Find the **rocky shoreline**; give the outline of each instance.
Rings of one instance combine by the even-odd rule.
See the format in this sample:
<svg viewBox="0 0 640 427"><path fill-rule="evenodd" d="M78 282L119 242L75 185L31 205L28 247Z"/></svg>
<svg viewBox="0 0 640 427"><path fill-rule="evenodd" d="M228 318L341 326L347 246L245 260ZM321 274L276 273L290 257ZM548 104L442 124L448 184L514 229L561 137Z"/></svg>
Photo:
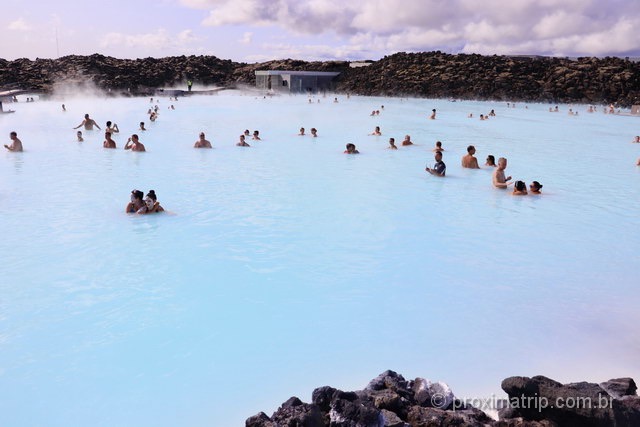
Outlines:
<svg viewBox="0 0 640 427"><path fill-rule="evenodd" d="M346 61L308 62L291 59L252 64L238 63L211 56L185 56L160 58L120 59L96 54L88 56L67 56L56 59L18 59L11 62L0 58L0 89L18 88L53 93L59 85L70 84L80 87L93 86L112 94L147 95L157 88L182 85L189 79L194 82L194 87L202 86L237 87L244 85L255 86L255 70L337 71L341 73L335 81L336 92L363 95L402 96L530 102L603 104L616 104L623 108L640 103L640 63L620 58L565 58L463 54L453 55L437 52L397 53L375 61L367 61L368 66L353 68Z"/></svg>
<svg viewBox="0 0 640 427"><path fill-rule="evenodd" d="M584 382L568 384L562 384L543 376L529 377L511 377L504 380L501 385L508 397L504 399L481 398L465 401L456 398L450 388L442 382L434 383L422 378L407 380L394 371L385 371L369 383L362 391L346 392L327 386L315 389L312 394L312 403L305 403L296 397L291 397L270 417L263 412L246 419L245 427L412 427L445 426L539 427L576 426L596 427L613 426L640 426L640 397L636 394L637 386L632 378L613 379L599 384ZM485 410L498 410L499 420L492 419L475 405Z"/></svg>

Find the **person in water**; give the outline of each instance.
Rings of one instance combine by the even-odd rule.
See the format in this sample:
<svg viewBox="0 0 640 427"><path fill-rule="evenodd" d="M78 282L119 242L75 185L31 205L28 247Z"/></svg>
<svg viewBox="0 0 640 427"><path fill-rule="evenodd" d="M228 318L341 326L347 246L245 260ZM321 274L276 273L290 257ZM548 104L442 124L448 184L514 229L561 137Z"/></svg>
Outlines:
<svg viewBox="0 0 640 427"><path fill-rule="evenodd" d="M254 130L253 134L252 135L252 140L261 140L260 135L259 137L259 132L258 130Z"/></svg>
<svg viewBox="0 0 640 427"><path fill-rule="evenodd" d="M515 181L514 188L512 194L513 195L528 195L526 185L523 181Z"/></svg>
<svg viewBox="0 0 640 427"><path fill-rule="evenodd" d="M154 190L150 190L144 200L144 205L136 212L139 214L146 214L163 212L164 208L160 205L158 201Z"/></svg>
<svg viewBox="0 0 640 427"><path fill-rule="evenodd" d="M144 122L140 122L139 127L140 125L139 130L142 131L146 131L145 124Z"/></svg>
<svg viewBox="0 0 640 427"><path fill-rule="evenodd" d="M461 163L463 168L480 169L477 159L474 155L476 151L474 146L470 144L467 148L467 150L468 154L462 157Z"/></svg>
<svg viewBox="0 0 640 427"><path fill-rule="evenodd" d="M388 149L397 150L397 146L395 144L395 138L391 137L389 140L389 147L387 147Z"/></svg>
<svg viewBox="0 0 640 427"><path fill-rule="evenodd" d="M439 152L436 152L434 157L436 162L433 168L426 167L425 170L429 173L435 176L444 177L446 173L446 166L444 162L442 160L443 157L442 152L438 151Z"/></svg>
<svg viewBox="0 0 640 427"><path fill-rule="evenodd" d="M299 131L299 135L298 133L299 136L304 136L305 134L305 128L303 127L301 127Z"/></svg>
<svg viewBox="0 0 640 427"><path fill-rule="evenodd" d="M316 137L318 136L317 134L317 130L316 128L312 128L310 129L311 135L312 137Z"/></svg>
<svg viewBox="0 0 640 427"><path fill-rule="evenodd" d="M105 131L109 131L112 135L115 133L119 133L119 129L117 124L113 123L113 126L111 121L107 121L106 123L106 127Z"/></svg>
<svg viewBox="0 0 640 427"><path fill-rule="evenodd" d="M111 132L107 131L105 131L105 139L103 142L103 148L114 149L116 148L116 144L114 140L113 140L111 136Z"/></svg>
<svg viewBox="0 0 640 427"><path fill-rule="evenodd" d="M405 146L414 145L411 139L410 135L405 135L404 140L402 142L402 146Z"/></svg>
<svg viewBox="0 0 640 427"><path fill-rule="evenodd" d="M445 151L443 147L442 149L442 143L441 141L437 141L433 150L431 151L436 152L440 152Z"/></svg>
<svg viewBox="0 0 640 427"><path fill-rule="evenodd" d="M346 149L344 152L344 154L359 154L359 152L356 148L355 144L351 143L347 143L346 145Z"/></svg>
<svg viewBox="0 0 640 427"><path fill-rule="evenodd" d="M530 194L541 194L541 191L540 191L542 188L544 186L537 181L534 181L530 184L529 189Z"/></svg>
<svg viewBox="0 0 640 427"><path fill-rule="evenodd" d="M205 138L205 134L206 133L202 132L199 135L199 139L195 142L194 147L195 148L212 148L210 141L209 141Z"/></svg>
<svg viewBox="0 0 640 427"><path fill-rule="evenodd" d="M135 189L131 191L131 200L126 207L125 210L126 213L135 213L145 205L143 199L144 193L141 191Z"/></svg>
<svg viewBox="0 0 640 427"><path fill-rule="evenodd" d="M250 147L250 146L245 140L245 135L243 134L242 133L239 137L239 142L235 144L237 145L235 146Z"/></svg>
<svg viewBox="0 0 640 427"><path fill-rule="evenodd" d="M382 135L381 131L379 126L376 126L373 132L368 135L378 136Z"/></svg>
<svg viewBox="0 0 640 427"><path fill-rule="evenodd" d="M432 120L435 120L436 118L436 109L432 109L432 112L429 118Z"/></svg>
<svg viewBox="0 0 640 427"><path fill-rule="evenodd" d="M5 143L4 147L8 150L14 152L22 152L23 150L23 146L21 140L17 137L17 133L14 131L10 133L10 139L12 140L12 144L10 145L6 145Z"/></svg>
<svg viewBox="0 0 640 427"><path fill-rule="evenodd" d="M511 183L507 182L511 180L511 176L506 177L504 172L507 166L507 159L502 157L498 159L498 165L493 173L492 180L494 187L506 189Z"/></svg>
<svg viewBox="0 0 640 427"><path fill-rule="evenodd" d="M77 126L73 129L77 129L83 126L84 126L85 130L93 130L94 126L98 128L99 130L101 129L98 124L94 120L90 118L89 114L85 114L84 116L84 120Z"/></svg>
<svg viewBox="0 0 640 427"><path fill-rule="evenodd" d="M84 141L82 133L82 131L77 131L77 140L78 142L82 142Z"/></svg>
<svg viewBox="0 0 640 427"><path fill-rule="evenodd" d="M498 166L495 163L495 157L492 155L488 155L486 159L485 166L489 166L494 167Z"/></svg>
<svg viewBox="0 0 640 427"><path fill-rule="evenodd" d="M139 138L137 134L133 134L130 138L128 138L127 142L124 147L125 150L129 150L133 151L142 152L146 151L145 147L139 140Z"/></svg>

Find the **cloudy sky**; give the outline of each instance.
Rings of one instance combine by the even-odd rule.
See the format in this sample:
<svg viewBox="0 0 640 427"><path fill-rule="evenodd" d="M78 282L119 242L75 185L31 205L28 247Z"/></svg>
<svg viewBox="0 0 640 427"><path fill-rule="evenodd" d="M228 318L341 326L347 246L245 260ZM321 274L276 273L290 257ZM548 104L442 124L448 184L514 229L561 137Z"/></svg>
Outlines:
<svg viewBox="0 0 640 427"><path fill-rule="evenodd" d="M0 57L5 59L28 58L52 58L72 54L86 55L96 53L122 58L158 57L177 55L210 55L241 62L260 62L273 59L338 60L378 59L392 53L440 50L449 53L510 54L532 54L558 56L640 56L640 0L153 0L111 0L107 1L47 0L2 0Z"/></svg>

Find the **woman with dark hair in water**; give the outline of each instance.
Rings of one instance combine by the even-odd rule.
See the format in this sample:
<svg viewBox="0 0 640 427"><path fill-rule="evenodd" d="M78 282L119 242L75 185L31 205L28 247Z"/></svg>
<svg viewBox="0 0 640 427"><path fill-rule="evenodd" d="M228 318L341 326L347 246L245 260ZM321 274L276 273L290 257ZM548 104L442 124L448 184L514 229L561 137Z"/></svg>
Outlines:
<svg viewBox="0 0 640 427"><path fill-rule="evenodd" d="M544 186L537 181L534 181L529 185L530 194L541 194L541 193L540 189Z"/></svg>
<svg viewBox="0 0 640 427"><path fill-rule="evenodd" d="M127 206L126 205L125 213L135 213L145 205L144 200L143 202L144 193L141 191L135 189L131 191L131 200Z"/></svg>
<svg viewBox="0 0 640 427"><path fill-rule="evenodd" d="M164 208L157 202L157 198L154 190L150 190L144 200L144 206L140 208L137 212L139 214L143 214L156 213L164 211Z"/></svg>
<svg viewBox="0 0 640 427"><path fill-rule="evenodd" d="M527 195L528 193L527 194L526 184L522 181L516 181L514 185L514 189L512 195Z"/></svg>

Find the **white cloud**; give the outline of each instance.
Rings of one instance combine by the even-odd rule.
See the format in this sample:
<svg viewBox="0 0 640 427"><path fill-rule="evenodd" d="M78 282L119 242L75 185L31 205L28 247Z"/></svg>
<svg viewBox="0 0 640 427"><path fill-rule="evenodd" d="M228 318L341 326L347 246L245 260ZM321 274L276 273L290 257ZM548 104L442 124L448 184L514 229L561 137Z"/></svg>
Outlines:
<svg viewBox="0 0 640 427"><path fill-rule="evenodd" d="M193 34L192 30L184 30L174 36L170 35L165 29L157 29L156 31L144 34L128 34L112 32L103 36L100 43L101 47L107 48L114 47L141 48L160 51L172 48L189 46L201 40Z"/></svg>
<svg viewBox="0 0 640 427"><path fill-rule="evenodd" d="M640 16L640 0L609 0L605 6L600 0L484 0L480 3L476 0L351 0L347 3L343 0L180 0L184 6L210 11L201 24L205 26L272 26L282 28L291 35L302 34L308 37L324 34L333 35L346 44L334 50L342 52L352 51L365 40L371 43L368 50L382 50L385 54L397 51L423 51L434 50L475 52L488 54L507 53L560 55L597 55L623 53L633 51L640 54L640 36L636 36L630 26L637 25L635 16ZM302 47L291 44L291 49L281 49L286 52L303 51Z"/></svg>
<svg viewBox="0 0 640 427"><path fill-rule="evenodd" d="M10 22L8 26L7 25L7 29L11 30L20 31L28 31L32 29L32 26L27 23L23 18L18 18L17 20Z"/></svg>

